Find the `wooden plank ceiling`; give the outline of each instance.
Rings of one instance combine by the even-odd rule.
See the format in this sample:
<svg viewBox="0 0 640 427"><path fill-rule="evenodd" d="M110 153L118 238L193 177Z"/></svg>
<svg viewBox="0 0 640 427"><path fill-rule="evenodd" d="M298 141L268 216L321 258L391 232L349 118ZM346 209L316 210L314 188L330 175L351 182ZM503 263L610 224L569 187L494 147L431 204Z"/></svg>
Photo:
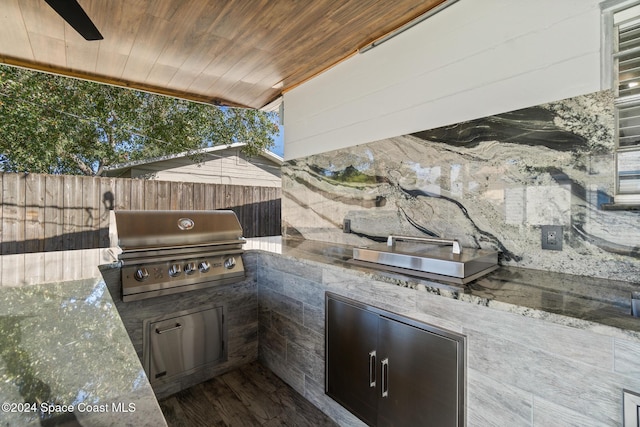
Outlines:
<svg viewBox="0 0 640 427"><path fill-rule="evenodd" d="M440 4L443 0L133 0L78 0L104 37L101 41L87 41L77 33L43 0L2 0L0 7L0 62L170 95L214 104L260 108L274 101L283 93L344 59L363 47Z"/></svg>

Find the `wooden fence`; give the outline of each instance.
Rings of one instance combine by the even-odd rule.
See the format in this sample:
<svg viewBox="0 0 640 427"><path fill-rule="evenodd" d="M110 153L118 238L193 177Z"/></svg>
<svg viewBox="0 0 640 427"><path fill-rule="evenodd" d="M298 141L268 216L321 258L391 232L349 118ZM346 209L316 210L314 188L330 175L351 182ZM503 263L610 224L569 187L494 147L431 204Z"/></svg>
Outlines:
<svg viewBox="0 0 640 427"><path fill-rule="evenodd" d="M0 209L0 255L9 254L109 247L110 243L109 227L112 210L182 210L231 209L236 213L242 226L245 237L280 235L281 189L276 187L258 187L117 178L0 173L0 187L2 191Z"/></svg>

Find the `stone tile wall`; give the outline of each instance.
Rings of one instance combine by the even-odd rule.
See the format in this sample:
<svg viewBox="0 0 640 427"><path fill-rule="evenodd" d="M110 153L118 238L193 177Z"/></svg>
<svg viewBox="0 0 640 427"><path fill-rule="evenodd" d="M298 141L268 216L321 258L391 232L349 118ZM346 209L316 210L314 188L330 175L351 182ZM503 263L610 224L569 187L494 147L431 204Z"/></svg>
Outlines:
<svg viewBox="0 0 640 427"><path fill-rule="evenodd" d="M467 426L587 426L622 425L622 392L624 388L640 392L640 343L631 338L626 339L624 332L603 327L602 331L584 330L493 309L369 279L336 267L290 259L277 255L259 253L257 269L260 325L259 360L341 425L363 425L360 421L324 394L324 292L329 291L446 329L461 333L467 337Z"/></svg>
<svg viewBox="0 0 640 427"><path fill-rule="evenodd" d="M356 426L365 424L324 394L324 363L325 357L324 324L324 294L327 288L323 281L323 267L260 253L258 259L258 281L260 332L259 360L302 395L341 425Z"/></svg>

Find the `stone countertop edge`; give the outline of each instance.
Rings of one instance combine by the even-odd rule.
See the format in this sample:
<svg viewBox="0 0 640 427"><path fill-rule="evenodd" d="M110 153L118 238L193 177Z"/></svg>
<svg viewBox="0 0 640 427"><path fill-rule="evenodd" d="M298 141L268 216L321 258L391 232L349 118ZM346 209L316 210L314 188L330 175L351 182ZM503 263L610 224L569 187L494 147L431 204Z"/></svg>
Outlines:
<svg viewBox="0 0 640 427"><path fill-rule="evenodd" d="M364 267L350 263L353 246L309 240L283 239L281 252L258 249L250 250L330 269L335 272L351 274L361 278L379 281L472 304L601 334L640 342L640 319L630 315L630 291L640 290L640 284L537 270L502 266L486 276L464 285L457 285Z"/></svg>
<svg viewBox="0 0 640 427"><path fill-rule="evenodd" d="M0 401L3 405L0 413L1 425L37 426L42 423L101 426L133 425L140 426L167 426L161 410L106 285L101 277L90 278L16 287L0 287Z"/></svg>

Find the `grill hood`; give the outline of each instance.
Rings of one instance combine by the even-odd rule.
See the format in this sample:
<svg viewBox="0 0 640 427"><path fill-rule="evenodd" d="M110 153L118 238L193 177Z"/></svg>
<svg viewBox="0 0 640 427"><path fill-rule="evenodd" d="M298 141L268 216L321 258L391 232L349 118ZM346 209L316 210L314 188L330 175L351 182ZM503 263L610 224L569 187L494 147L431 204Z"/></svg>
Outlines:
<svg viewBox="0 0 640 427"><path fill-rule="evenodd" d="M203 245L239 243L244 242L242 228L234 212L229 210L201 211L192 210L186 211L170 211L166 210L154 211L128 211L124 210L115 212L118 235L118 242L123 251L140 250L144 249L195 246Z"/></svg>

